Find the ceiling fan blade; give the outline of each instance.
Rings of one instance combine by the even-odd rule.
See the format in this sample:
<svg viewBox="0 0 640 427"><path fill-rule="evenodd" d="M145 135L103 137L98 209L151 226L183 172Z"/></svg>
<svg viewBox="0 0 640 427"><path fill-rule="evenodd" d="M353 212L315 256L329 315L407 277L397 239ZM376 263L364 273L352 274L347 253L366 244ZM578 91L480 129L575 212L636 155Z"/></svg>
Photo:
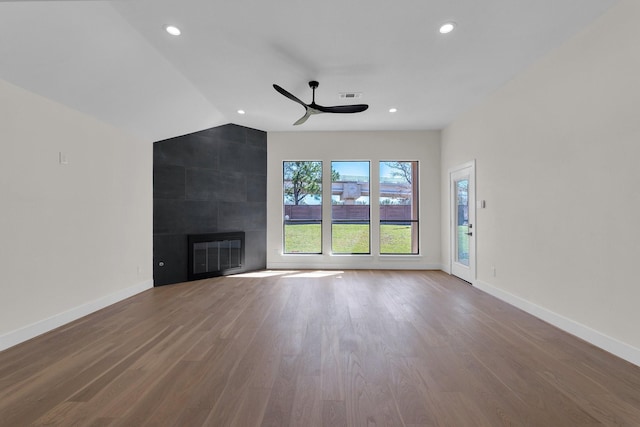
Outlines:
<svg viewBox="0 0 640 427"><path fill-rule="evenodd" d="M310 116L313 113L307 108L306 107L306 111L304 116L303 116L294 123L293 125L300 125L307 121L307 120Z"/></svg>
<svg viewBox="0 0 640 427"><path fill-rule="evenodd" d="M362 112L368 109L368 104L356 104L354 105L350 105L332 106L326 107L318 105L312 105L312 107L322 112L327 113L355 113Z"/></svg>
<svg viewBox="0 0 640 427"><path fill-rule="evenodd" d="M302 105L306 108L307 106L304 102L299 99L292 94L276 84L273 84L274 89L286 97Z"/></svg>
<svg viewBox="0 0 640 427"><path fill-rule="evenodd" d="M369 105L365 104L344 105L324 107L315 103L315 90L318 86L318 81L310 81L309 85L313 91L313 99L310 104L306 104L288 91L276 84L272 84L275 90L284 96L301 105L305 108L305 114L293 124L296 125L300 125L306 122L311 115L322 113L355 113L362 112L368 109Z"/></svg>

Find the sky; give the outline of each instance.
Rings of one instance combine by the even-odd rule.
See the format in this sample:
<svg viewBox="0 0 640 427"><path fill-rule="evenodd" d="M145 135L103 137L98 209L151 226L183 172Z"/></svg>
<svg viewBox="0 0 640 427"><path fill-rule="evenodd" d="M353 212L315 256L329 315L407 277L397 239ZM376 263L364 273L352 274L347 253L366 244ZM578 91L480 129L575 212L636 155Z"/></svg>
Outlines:
<svg viewBox="0 0 640 427"><path fill-rule="evenodd" d="M332 161L331 163L332 169L338 172L341 177L359 177L361 182L372 181L365 178L370 177L370 161ZM380 162L379 168L382 177L388 178L392 177L393 169L388 167L384 162ZM321 204L322 197L305 196L303 204L314 205ZM363 196L358 199L358 201L368 203L369 196ZM332 198L339 201L339 196L333 194ZM287 199L285 196L285 204L287 204Z"/></svg>
<svg viewBox="0 0 640 427"><path fill-rule="evenodd" d="M337 171L342 176L369 176L370 172L369 171L370 162L366 161L336 161L332 163L333 169ZM385 162L380 162L380 168L381 176L388 177L392 176L391 173L392 170L386 166Z"/></svg>
<svg viewBox="0 0 640 427"><path fill-rule="evenodd" d="M342 176L362 176L364 177L369 176L369 170L370 162L366 161L333 161L332 164L332 168L338 172Z"/></svg>

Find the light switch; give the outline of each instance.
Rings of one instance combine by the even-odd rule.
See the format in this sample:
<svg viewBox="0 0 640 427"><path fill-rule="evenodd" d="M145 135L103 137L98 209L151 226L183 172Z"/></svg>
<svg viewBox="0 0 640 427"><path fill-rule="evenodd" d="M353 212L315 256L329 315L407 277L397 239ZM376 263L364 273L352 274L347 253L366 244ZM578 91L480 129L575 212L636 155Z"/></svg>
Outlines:
<svg viewBox="0 0 640 427"><path fill-rule="evenodd" d="M63 165L67 165L68 163L68 159L67 154L68 153L60 151L62 152L59 152L59 164Z"/></svg>

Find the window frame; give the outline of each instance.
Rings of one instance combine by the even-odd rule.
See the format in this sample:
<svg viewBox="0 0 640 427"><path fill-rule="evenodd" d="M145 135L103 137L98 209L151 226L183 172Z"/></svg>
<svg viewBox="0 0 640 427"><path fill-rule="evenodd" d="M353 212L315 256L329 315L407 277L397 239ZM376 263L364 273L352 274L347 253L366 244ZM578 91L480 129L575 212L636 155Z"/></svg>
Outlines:
<svg viewBox="0 0 640 427"><path fill-rule="evenodd" d="M368 256L372 255L372 237L371 214L372 210L371 203L371 182L372 160L331 160L331 175L329 179L331 180L330 186L331 190L331 213L330 254L338 256ZM367 170L368 198L366 220L358 219L335 219L334 214L335 210L333 200L334 182L333 178L334 170L334 163L367 163ZM334 226L340 224L367 225L367 252L340 252L335 250L334 243ZM343 193L345 184L358 185L361 181L349 182L343 180ZM356 204L351 205L347 204L342 204L338 206L363 206ZM351 191L361 192L361 186ZM343 210L348 211L348 207Z"/></svg>
<svg viewBox="0 0 640 427"><path fill-rule="evenodd" d="M282 184L281 188L282 192L282 253L285 255L320 255L324 253L323 230L324 226L323 221L324 185L323 160L282 160ZM319 165L319 190L317 194L320 198L319 209L319 219L307 218L297 220L291 219L287 213L287 206L316 206L314 205L301 205L297 204L287 205L286 200L287 195L286 188L286 172L285 168L287 163L315 163ZM303 223L307 225L315 224L319 224L319 251L287 251L287 226L296 225L303 225ZM308 192L303 198L314 194ZM290 213L293 208L289 209Z"/></svg>
<svg viewBox="0 0 640 427"><path fill-rule="evenodd" d="M344 159L329 157L322 160L282 160L281 187L282 229L281 254L288 256L316 255L342 257L347 256L391 258L396 257L412 257L421 256L419 199L420 195L419 179L420 175L420 160L414 160ZM334 218L334 167L338 163L366 163L368 176L350 176L345 172L345 176L353 178L353 183L362 184L363 196L367 197L366 205L368 214L354 213L358 218ZM307 206L316 205L314 214L301 221L297 218L289 218L288 215L295 205L291 200L287 204L287 174L285 168L288 163L314 163L317 170L319 188L315 194L318 201ZM383 212L383 188L384 184L383 173L388 177L388 172L383 170L383 165L398 162L411 164L410 206L410 218L386 217ZM340 251L341 247L336 248L334 242L336 224L356 224L367 225L367 251ZM397 224L410 225L410 252L390 252L388 243L382 243L389 230L383 232L384 226ZM312 239L305 239L313 242L312 250L300 250L287 244L290 230L288 226L301 223L318 224L318 230L313 232ZM327 221L329 217L329 227L325 227ZM353 206L357 204L353 203L343 206ZM359 219L362 214L367 218ZM404 242L401 248L408 246ZM367 178L366 182L359 178ZM372 179L376 174L378 179ZM405 216L408 212L399 214ZM330 204L325 203L330 199Z"/></svg>
<svg viewBox="0 0 640 427"><path fill-rule="evenodd" d="M420 195L419 188L419 175L420 171L419 160L378 160L378 188L377 201L379 214L378 221L378 236L379 240L378 247L378 254L381 256L415 256L420 255L420 225L419 202ZM381 203L382 195L383 178L382 173L382 165L386 163L388 168L390 163L411 163L411 181L408 182L411 188L410 194L411 218L407 219L398 219L396 220L382 219L382 209L383 203ZM411 252L383 252L383 234L382 229L383 225L387 225L400 224L404 225L408 223L411 225L410 232L410 238Z"/></svg>

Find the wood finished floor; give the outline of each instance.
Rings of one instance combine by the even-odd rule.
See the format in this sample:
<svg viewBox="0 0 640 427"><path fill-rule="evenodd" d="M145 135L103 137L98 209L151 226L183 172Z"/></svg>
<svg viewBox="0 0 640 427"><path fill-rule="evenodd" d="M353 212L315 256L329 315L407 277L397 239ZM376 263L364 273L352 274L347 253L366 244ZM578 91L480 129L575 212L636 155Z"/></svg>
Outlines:
<svg viewBox="0 0 640 427"><path fill-rule="evenodd" d="M349 271L320 274L302 272L261 277L226 277L156 288L0 353L0 425L11 427L33 425L86 426L448 426L640 426L640 369L499 301L442 272L412 271Z"/></svg>

